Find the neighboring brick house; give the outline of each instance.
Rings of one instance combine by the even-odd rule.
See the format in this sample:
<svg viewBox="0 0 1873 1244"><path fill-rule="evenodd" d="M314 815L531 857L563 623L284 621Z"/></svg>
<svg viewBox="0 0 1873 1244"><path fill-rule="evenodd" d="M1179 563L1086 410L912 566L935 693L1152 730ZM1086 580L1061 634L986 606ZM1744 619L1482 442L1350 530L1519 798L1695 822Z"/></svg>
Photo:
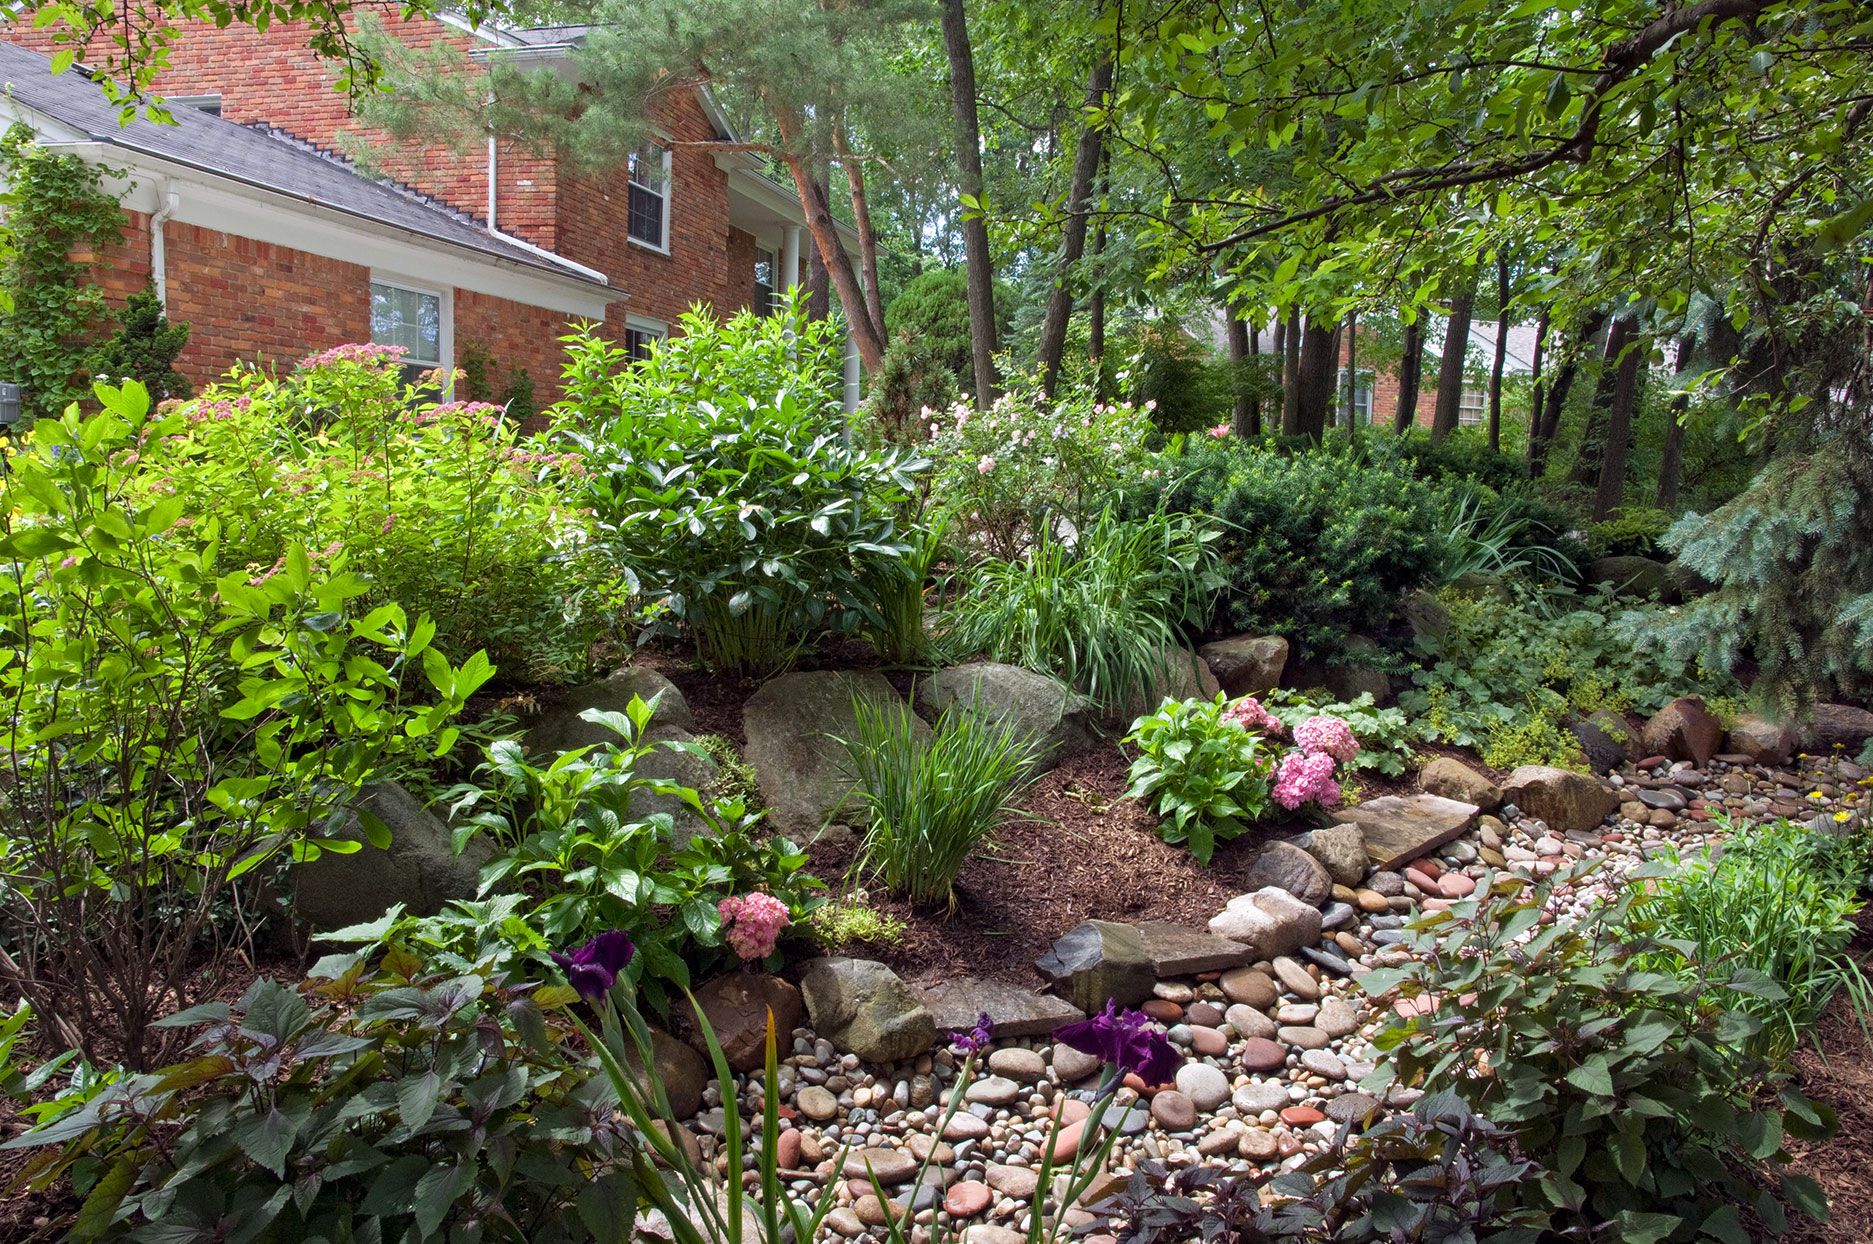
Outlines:
<svg viewBox="0 0 1873 1244"><path fill-rule="evenodd" d="M500 383L524 367L542 404L556 397L563 335L574 321L602 322L608 336L636 352L670 331L683 311L700 302L726 315L799 281L804 220L793 193L765 176L754 157L716 147L735 136L704 92L675 92L661 99L651 127L657 137L614 174L592 177L503 141L477 151L396 141L360 125L337 84L338 70L306 49L307 30L289 22L262 33L245 26L184 25L156 89L168 99L176 126L140 120L122 128L96 85L78 71L50 74L48 31L0 24L0 121L25 120L45 141L127 174L109 181L127 209L124 242L103 255L97 280L115 298L153 281L173 319L193 325L179 369L201 383L241 360L286 363L333 344L373 339L406 346L418 362L454 367L471 345L489 352ZM471 30L448 18L403 19L385 10L384 26L411 46L451 43L474 61L509 55L543 67L568 64L583 29ZM370 179L344 156L348 133L372 145L372 160L395 181Z"/></svg>

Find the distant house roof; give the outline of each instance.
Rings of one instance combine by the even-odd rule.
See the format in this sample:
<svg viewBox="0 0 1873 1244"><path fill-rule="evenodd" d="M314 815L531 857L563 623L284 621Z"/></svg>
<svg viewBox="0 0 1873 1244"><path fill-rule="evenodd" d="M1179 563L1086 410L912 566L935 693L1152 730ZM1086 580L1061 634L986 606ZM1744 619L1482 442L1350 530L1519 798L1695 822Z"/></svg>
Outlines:
<svg viewBox="0 0 1873 1244"><path fill-rule="evenodd" d="M369 178L343 158L271 129L241 125L185 106L173 109L174 124L162 124L140 117L125 125L95 83L76 69L54 76L48 58L10 44L0 43L0 80L11 100L94 141L253 186L496 259L605 288L605 279L587 269L493 233L471 219L405 187Z"/></svg>

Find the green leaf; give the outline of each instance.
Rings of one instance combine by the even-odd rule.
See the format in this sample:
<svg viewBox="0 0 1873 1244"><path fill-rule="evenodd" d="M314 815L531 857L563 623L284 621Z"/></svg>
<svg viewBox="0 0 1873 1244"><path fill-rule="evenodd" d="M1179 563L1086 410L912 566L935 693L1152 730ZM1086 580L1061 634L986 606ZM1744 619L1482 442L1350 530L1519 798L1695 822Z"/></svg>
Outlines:
<svg viewBox="0 0 1873 1244"><path fill-rule="evenodd" d="M257 1164L283 1179L285 1172L285 1160L291 1150L296 1134L296 1127L275 1105L264 1113L246 1118L231 1129L230 1137Z"/></svg>

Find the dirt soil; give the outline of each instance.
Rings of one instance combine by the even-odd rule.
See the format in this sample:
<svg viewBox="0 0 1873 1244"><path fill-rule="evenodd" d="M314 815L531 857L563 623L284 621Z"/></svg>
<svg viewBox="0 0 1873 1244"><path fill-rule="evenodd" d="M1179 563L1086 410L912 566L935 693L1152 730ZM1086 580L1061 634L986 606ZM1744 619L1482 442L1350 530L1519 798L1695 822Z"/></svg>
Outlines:
<svg viewBox="0 0 1873 1244"><path fill-rule="evenodd" d="M1823 1142L1789 1141L1795 1170L1818 1181L1830 1202L1830 1221L1820 1225L1799 1220L1786 1239L1796 1244L1865 1244L1873 1239L1873 1045L1844 994L1838 994L1808 1043L1795 1054L1799 1088L1810 1097L1830 1104L1839 1115L1839 1132ZM1873 911L1862 911L1855 950L1869 971L1873 971Z"/></svg>

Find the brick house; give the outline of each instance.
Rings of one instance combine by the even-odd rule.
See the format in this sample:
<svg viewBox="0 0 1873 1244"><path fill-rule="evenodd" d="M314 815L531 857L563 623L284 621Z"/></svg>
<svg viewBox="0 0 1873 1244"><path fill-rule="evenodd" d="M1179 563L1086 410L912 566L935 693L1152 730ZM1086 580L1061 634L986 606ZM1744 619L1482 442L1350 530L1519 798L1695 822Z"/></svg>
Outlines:
<svg viewBox="0 0 1873 1244"><path fill-rule="evenodd" d="M361 126L337 84L338 69L307 50L305 28L285 23L265 31L200 23L183 26L158 85L177 124L137 120L126 126L80 70L51 75L49 31L0 24L0 126L23 120L48 144L123 174L106 179L125 205L124 240L101 257L96 280L115 298L152 283L173 319L193 326L179 370L200 384L242 360L283 364L332 345L368 339L405 346L416 363L454 367L472 346L492 357L497 385L524 367L542 405L557 397L562 335L573 322L593 321L634 353L671 331L681 313L699 302L723 314L756 305L799 280L805 221L793 192L767 177L753 156L721 149L735 134L705 92L673 93L660 100L650 141L623 168L602 176L581 175L551 156L490 140L484 150L400 142ZM580 28L472 29L447 17L400 19L393 10L380 15L383 26L412 47L449 43L475 63L506 55L540 66L566 66L583 32ZM343 155L346 134L370 144L384 179L368 176ZM848 357L848 395L858 384Z"/></svg>

